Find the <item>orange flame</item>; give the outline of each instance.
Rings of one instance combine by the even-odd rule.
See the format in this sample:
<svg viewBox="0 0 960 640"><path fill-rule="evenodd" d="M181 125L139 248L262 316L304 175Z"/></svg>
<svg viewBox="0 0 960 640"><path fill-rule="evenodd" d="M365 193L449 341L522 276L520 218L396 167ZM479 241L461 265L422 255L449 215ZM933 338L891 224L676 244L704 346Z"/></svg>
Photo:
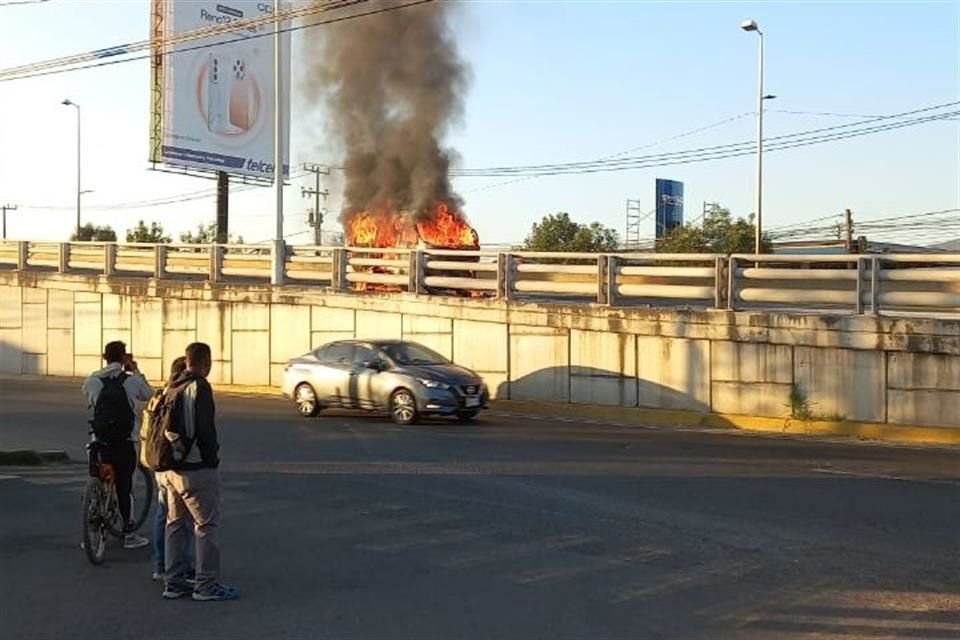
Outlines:
<svg viewBox="0 0 960 640"><path fill-rule="evenodd" d="M347 244L351 246L383 248L416 247L421 241L431 247L456 249L463 248L479 248L478 235L461 214L444 203L439 203L434 209L428 219L414 222L410 214L397 209L389 202L380 208L372 211L363 211L353 214L344 222Z"/></svg>

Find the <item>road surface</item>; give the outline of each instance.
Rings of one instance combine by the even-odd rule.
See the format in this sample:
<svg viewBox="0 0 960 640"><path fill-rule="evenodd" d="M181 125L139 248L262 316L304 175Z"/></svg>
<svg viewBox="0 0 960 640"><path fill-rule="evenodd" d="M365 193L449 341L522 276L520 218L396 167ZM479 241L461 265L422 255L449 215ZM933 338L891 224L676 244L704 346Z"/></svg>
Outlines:
<svg viewBox="0 0 960 640"><path fill-rule="evenodd" d="M89 566L79 546L79 498L86 468L79 463L31 469L0 467L0 638L259 638L294 637L361 638L960 638L960 472L956 450L630 428L488 414L469 427L440 421L402 429L377 416L343 413L303 421L283 399L220 395L218 401L224 492L222 538L224 581L241 589L241 600L225 603L164 601L151 577L150 551L110 549L104 567ZM76 381L0 379L0 448L61 448L80 461L86 436L81 395Z"/></svg>

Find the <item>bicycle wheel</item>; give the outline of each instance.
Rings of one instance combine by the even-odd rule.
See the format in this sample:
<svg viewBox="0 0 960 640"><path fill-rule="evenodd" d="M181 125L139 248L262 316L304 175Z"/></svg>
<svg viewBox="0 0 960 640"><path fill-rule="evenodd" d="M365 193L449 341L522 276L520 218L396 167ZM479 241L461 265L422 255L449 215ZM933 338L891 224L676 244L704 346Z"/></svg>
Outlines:
<svg viewBox="0 0 960 640"><path fill-rule="evenodd" d="M104 488L100 480L96 478L89 478L84 491L82 502L82 536L83 548L89 561L95 565L102 563L104 557L108 534L107 527L103 520L104 506L105 499Z"/></svg>
<svg viewBox="0 0 960 640"><path fill-rule="evenodd" d="M151 471L145 467L138 464L133 476L131 495L131 517L134 521L132 531L138 530L148 518L156 494L153 475Z"/></svg>

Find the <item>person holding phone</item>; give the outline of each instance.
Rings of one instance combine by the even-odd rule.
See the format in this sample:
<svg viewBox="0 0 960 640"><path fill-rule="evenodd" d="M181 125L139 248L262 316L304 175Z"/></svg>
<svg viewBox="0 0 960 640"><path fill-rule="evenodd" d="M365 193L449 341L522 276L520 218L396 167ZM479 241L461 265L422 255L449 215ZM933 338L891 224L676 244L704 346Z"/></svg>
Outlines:
<svg viewBox="0 0 960 640"><path fill-rule="evenodd" d="M137 455L133 438L137 424L137 403L148 401L154 392L131 355L126 352L126 345L121 341L113 341L105 344L103 356L107 366L92 373L83 383L82 391L94 413L91 423L95 437L100 444L101 458L114 466L116 473L115 483L119 510L127 531L123 543L124 549L134 549L149 545L149 540L132 532L131 505L131 495L133 476L136 469Z"/></svg>

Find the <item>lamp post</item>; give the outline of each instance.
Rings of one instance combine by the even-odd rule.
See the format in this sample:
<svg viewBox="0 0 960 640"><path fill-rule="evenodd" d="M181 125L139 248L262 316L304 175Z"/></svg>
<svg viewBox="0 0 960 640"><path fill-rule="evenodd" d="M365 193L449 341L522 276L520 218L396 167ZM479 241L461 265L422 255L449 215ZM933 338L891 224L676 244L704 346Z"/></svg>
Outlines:
<svg viewBox="0 0 960 640"><path fill-rule="evenodd" d="M758 34L759 49L757 111L757 156L756 179L756 214L755 237L755 254L761 254L762 224L763 161L763 118L764 100L775 96L765 96L763 90L764 43L763 36L756 21L750 19L741 23L741 29L748 32L754 32Z"/></svg>
<svg viewBox="0 0 960 640"><path fill-rule="evenodd" d="M63 99L62 104L66 106L71 106L76 108L77 118L77 158L76 199L76 236L79 240L81 225L81 197L82 193L81 188L81 128L80 105L68 99Z"/></svg>

